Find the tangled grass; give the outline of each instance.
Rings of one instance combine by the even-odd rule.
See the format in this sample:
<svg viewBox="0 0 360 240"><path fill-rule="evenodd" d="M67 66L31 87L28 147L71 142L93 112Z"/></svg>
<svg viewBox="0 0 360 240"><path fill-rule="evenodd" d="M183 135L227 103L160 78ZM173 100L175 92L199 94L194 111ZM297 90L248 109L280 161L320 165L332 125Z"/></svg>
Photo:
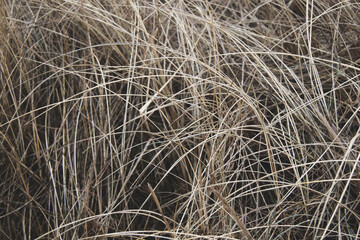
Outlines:
<svg viewBox="0 0 360 240"><path fill-rule="evenodd" d="M359 203L360 181L359 163L360 153L360 63L360 3L356 1L271 0L267 1L243 0L167 0L82 0L76 1L28 0L1 0L0 45L1 76L0 105L0 239L304 239L360 239L360 208Z"/></svg>

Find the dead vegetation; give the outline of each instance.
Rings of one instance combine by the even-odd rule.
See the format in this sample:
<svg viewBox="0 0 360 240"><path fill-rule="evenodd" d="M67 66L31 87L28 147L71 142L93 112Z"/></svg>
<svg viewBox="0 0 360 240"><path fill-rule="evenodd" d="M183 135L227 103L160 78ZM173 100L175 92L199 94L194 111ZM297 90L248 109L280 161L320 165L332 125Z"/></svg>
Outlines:
<svg viewBox="0 0 360 240"><path fill-rule="evenodd" d="M167 1L143 0L19 1L1 0L0 43L1 78L0 103L0 239L305 239L358 239L360 234L359 222L360 94L359 67L360 51L360 4L356 1L335 1L283 0L263 1L209 0L201 1L171 0Z"/></svg>

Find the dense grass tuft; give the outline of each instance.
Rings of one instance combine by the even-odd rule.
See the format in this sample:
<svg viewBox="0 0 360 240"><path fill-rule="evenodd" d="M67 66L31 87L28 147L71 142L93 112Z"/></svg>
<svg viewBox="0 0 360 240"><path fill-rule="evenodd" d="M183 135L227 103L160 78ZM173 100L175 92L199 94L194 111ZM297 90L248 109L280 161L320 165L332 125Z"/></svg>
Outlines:
<svg viewBox="0 0 360 240"><path fill-rule="evenodd" d="M360 38L360 5L359 1L305 0L242 1L234 0L172 0L166 1L144 0L82 0L78 1L0 0L0 59L1 65L0 120L0 239L302 239L360 239L360 163Z"/></svg>

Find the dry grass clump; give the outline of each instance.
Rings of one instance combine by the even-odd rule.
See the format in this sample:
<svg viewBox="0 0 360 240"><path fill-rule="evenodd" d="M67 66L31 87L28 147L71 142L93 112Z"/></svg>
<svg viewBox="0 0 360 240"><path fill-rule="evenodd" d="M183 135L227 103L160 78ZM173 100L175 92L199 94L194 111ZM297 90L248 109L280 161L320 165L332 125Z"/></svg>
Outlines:
<svg viewBox="0 0 360 240"><path fill-rule="evenodd" d="M0 101L0 239L305 239L360 239L360 208L359 203L360 181L359 163L360 157L360 63L360 4L356 1L335 1L283 0L261 1L212 0L198 1L174 0L167 1L135 0L27 1L1 0L0 39L1 80Z"/></svg>

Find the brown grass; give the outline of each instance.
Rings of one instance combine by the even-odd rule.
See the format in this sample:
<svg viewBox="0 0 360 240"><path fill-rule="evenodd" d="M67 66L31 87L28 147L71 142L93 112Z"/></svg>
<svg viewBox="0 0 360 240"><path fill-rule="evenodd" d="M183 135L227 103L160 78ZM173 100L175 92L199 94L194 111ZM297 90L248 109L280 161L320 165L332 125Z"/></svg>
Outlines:
<svg viewBox="0 0 360 240"><path fill-rule="evenodd" d="M0 120L0 239L296 239L360 239L360 207L359 203L360 181L360 79L360 5L359 1L303 0L244 1L230 0L170 0L166 1L144 0L82 0L78 1L0 0L0 59L1 63Z"/></svg>

